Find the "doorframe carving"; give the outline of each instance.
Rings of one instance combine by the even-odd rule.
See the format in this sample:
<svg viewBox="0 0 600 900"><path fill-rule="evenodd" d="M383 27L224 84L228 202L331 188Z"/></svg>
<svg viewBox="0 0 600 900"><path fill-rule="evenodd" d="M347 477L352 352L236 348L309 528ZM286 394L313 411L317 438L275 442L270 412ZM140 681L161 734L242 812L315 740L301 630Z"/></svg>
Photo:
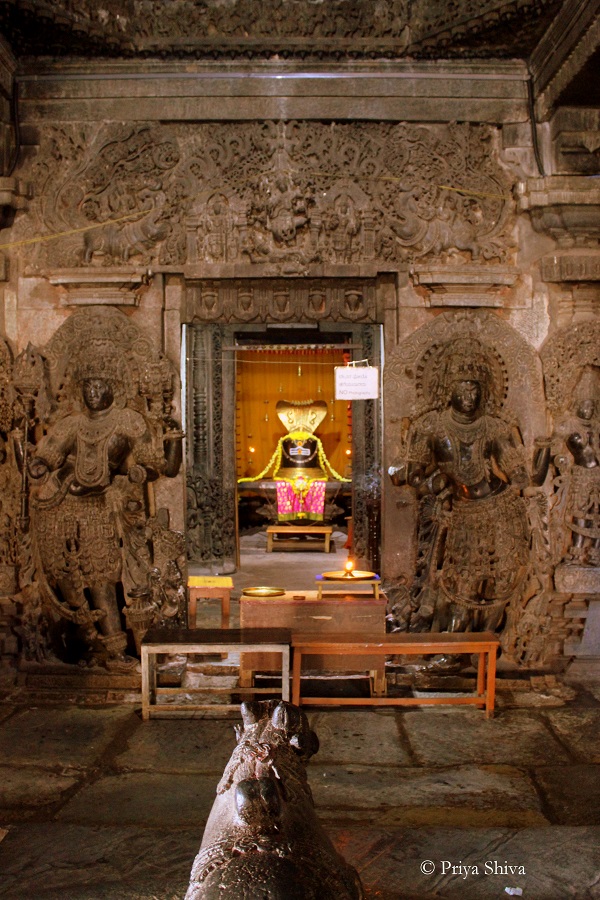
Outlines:
<svg viewBox="0 0 600 900"><path fill-rule="evenodd" d="M381 358L380 308L377 279L363 278L320 279L234 279L191 281L185 283L182 321L188 324L186 398L188 433L187 484L188 506L187 517L188 557L191 563L217 567L222 571L234 571L236 558L236 498L235 435L226 436L235 415L235 355L225 349L233 346L236 332L253 330L257 324L297 324L321 322L328 324L326 329L351 333L353 345L359 345L356 358L369 359L379 366ZM380 400L371 400L353 404L353 463L352 500L354 535L353 553L359 566L379 567L381 536L379 532L381 492L381 431Z"/></svg>

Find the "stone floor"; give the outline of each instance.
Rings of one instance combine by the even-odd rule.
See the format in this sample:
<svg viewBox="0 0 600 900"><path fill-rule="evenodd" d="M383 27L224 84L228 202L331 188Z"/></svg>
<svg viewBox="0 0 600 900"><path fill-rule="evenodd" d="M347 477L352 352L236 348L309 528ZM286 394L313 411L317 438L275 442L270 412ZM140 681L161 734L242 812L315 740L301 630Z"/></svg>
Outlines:
<svg viewBox="0 0 600 900"><path fill-rule="evenodd" d="M468 708L352 709L309 712L322 748L309 764L309 777L319 817L348 861L360 871L367 897L382 900L522 896L537 900L600 898L600 673L581 666L574 676L529 678L501 670L496 718L487 721L480 711ZM0 707L0 897L33 900L178 900L183 897L216 786L234 744L233 726L238 716L141 721L138 701L103 704L92 694L78 704L6 687ZM217 606L208 604L202 610L203 624L217 624Z"/></svg>

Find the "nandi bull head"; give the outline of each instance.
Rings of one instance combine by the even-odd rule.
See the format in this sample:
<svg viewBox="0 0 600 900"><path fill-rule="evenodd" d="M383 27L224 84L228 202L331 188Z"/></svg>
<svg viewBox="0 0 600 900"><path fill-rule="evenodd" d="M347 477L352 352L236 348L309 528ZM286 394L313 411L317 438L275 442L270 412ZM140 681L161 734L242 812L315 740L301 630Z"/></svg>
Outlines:
<svg viewBox="0 0 600 900"><path fill-rule="evenodd" d="M264 701L241 704L243 728L236 728L238 742L217 789L217 795L205 829L202 845L193 866L186 900L360 900L363 895L358 875L337 852L318 821L306 775L305 764L318 749L318 740L300 709L286 702Z"/></svg>

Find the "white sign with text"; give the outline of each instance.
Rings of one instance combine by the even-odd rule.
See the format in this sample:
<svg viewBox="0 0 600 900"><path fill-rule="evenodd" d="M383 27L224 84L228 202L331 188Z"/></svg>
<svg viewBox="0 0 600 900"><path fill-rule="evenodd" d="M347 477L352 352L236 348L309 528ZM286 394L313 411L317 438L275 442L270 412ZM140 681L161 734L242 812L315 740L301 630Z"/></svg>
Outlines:
<svg viewBox="0 0 600 900"><path fill-rule="evenodd" d="M335 366L335 400L350 400L377 399L379 395L379 368L371 366Z"/></svg>

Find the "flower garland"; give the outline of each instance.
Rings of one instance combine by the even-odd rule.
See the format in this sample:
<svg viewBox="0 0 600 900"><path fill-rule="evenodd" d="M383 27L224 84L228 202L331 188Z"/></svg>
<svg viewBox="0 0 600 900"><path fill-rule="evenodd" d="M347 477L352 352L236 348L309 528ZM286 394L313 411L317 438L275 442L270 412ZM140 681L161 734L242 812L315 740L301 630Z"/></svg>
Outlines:
<svg viewBox="0 0 600 900"><path fill-rule="evenodd" d="M335 471L327 459L321 440L311 432L301 431L294 431L280 437L276 449L266 467L257 475L238 479L238 483L258 481L265 477L273 466L275 479L281 464L282 454L282 447L284 439L303 440L311 438L317 440L317 445L321 469L330 473L334 480L351 483L351 479L345 478ZM305 475L300 475L295 478L282 478L278 480L287 481L296 487L298 481L297 490L307 490L314 481L324 480L320 478L309 478Z"/></svg>

